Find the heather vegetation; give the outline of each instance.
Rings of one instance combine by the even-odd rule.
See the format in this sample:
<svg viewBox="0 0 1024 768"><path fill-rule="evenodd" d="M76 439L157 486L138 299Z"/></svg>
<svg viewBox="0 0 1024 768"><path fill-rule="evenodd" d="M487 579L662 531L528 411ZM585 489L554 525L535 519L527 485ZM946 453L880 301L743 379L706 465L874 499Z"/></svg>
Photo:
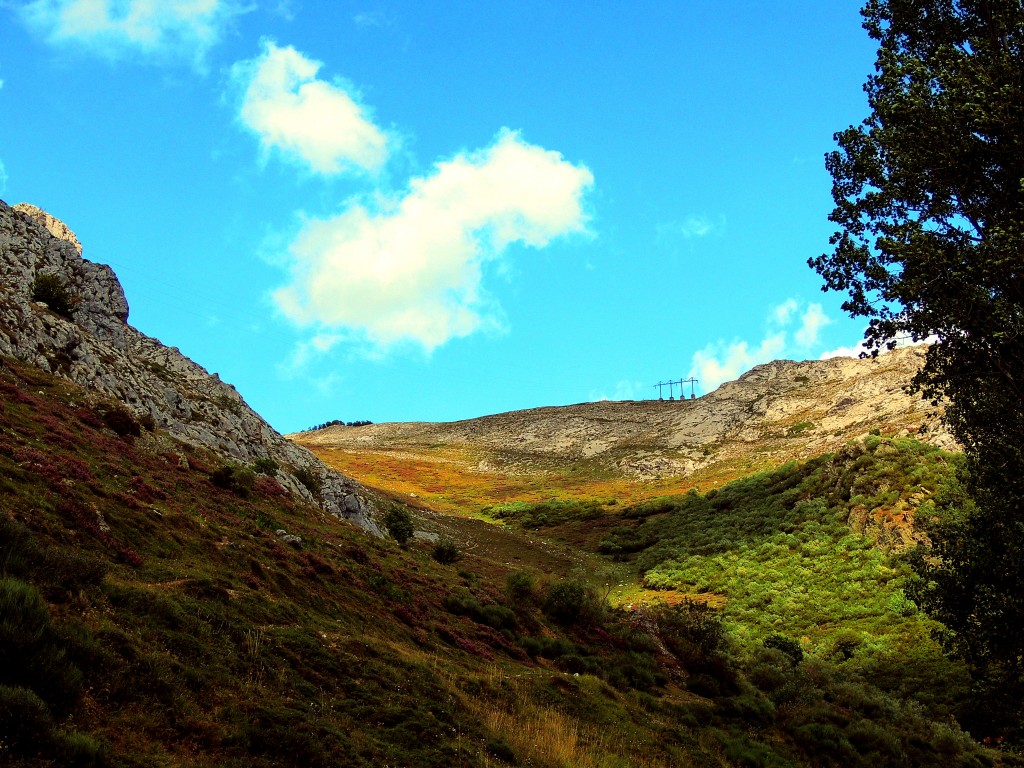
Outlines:
<svg viewBox="0 0 1024 768"><path fill-rule="evenodd" d="M948 721L961 673L929 650L925 626L904 670L885 654L911 630L882 633L872 619L844 618L853 636L819 631L808 641L798 634L807 621L778 605L775 619L747 625L748 616L706 604L694 583L692 599L616 608L594 579L597 565L576 572L544 573L489 562L450 537L424 544L373 539L282 492L266 465L232 466L153 432L115 431L76 388L8 360L0 372L0 467L2 471L0 681L1 758L9 765L427 766L788 765L988 765L1009 759L976 745ZM638 558L656 545L626 553L636 542L627 534L671 519L698 499L735 510L761 481L723 488L712 498L685 496L627 508L605 503L546 507L547 520L570 526L573 508L586 526L612 515L629 525L606 538L622 541L616 557ZM916 457L935 471L956 459L914 445L881 440L806 469L787 467L772 488L785 494L831 462L839 477L857 478L853 465L864 456ZM734 516L729 526L737 544L770 537L773 523L799 538L814 517L822 537L832 524L791 493L777 504L765 489L759 501L779 519L761 526ZM864 545L840 556L880 569L900 551L879 520L864 518L857 533ZM927 472L910 486L883 490L885 471L844 500L851 510L939 491ZM922 621L894 586L884 601L894 627ZM394 501L380 501L395 525L417 514ZM678 561L686 552L667 545L682 529L666 528L659 539ZM936 674L946 674L947 693L935 691ZM874 615L874 597L860 611ZM795 518L780 509L799 505Z"/></svg>

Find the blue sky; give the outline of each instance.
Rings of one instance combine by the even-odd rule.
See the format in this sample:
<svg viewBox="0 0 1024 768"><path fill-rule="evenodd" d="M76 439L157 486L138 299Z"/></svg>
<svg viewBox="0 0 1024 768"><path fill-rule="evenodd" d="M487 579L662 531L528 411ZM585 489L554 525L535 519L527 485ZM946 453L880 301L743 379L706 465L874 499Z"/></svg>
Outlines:
<svg viewBox="0 0 1024 768"><path fill-rule="evenodd" d="M696 377L698 394L770 358L811 359L857 344L864 328L840 311L841 295L825 294L806 260L829 249L830 180L822 162L835 133L867 115L862 85L873 64L875 50L860 26L859 3L846 0L777 3L712 0L476 3L279 0L5 0L0 3L0 198L40 205L78 233L86 259L111 264L124 284L134 325L229 380L277 429L288 432L329 420L455 420L526 407L657 396L656 382Z"/></svg>

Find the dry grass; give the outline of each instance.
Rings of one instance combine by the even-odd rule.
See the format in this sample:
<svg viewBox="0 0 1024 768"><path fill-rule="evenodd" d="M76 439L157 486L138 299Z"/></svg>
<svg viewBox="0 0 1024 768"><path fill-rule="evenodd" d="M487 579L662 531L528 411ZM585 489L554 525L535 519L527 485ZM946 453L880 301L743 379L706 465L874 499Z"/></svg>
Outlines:
<svg viewBox="0 0 1024 768"><path fill-rule="evenodd" d="M640 737L629 738L627 729L597 727L583 722L556 708L539 706L530 689L530 675L501 679L507 692L500 702L490 704L481 698L463 701L488 729L511 746L521 765L541 766L553 768L667 768L669 763L647 756L654 744ZM600 685L596 678L579 677L581 688L587 684ZM671 765L684 768L695 763L674 761ZM493 672L492 678L500 677L500 672Z"/></svg>
<svg viewBox="0 0 1024 768"><path fill-rule="evenodd" d="M552 498L569 499L614 499L621 504L630 504L660 495L685 492L696 484L693 478L670 478L654 481L641 481L626 477L574 471L570 468L529 472L480 471L481 458L467 451L455 452L451 448L392 451L327 449L310 444L311 449L328 465L372 488L409 500L415 500L432 509L449 514L461 515L478 513L486 507L511 501L544 501ZM717 478L704 480L710 486L722 482Z"/></svg>

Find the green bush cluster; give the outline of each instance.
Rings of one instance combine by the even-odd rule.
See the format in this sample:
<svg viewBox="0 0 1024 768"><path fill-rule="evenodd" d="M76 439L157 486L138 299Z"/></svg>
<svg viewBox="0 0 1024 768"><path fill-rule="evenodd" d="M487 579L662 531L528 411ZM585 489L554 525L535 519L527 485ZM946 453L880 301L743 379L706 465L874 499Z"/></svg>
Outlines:
<svg viewBox="0 0 1024 768"><path fill-rule="evenodd" d="M517 625L517 619L515 613L507 607L496 603L481 604L477 598L466 588L460 588L446 597L443 604L446 609L452 613L469 617L478 623L500 630L514 630Z"/></svg>
<svg viewBox="0 0 1024 768"><path fill-rule="evenodd" d="M322 484L320 478L312 471L306 468L297 468L293 473L296 480L302 485L315 497L320 493Z"/></svg>
<svg viewBox="0 0 1024 768"><path fill-rule="evenodd" d="M510 602L514 605L522 605L533 599L536 588L536 580L532 573L521 571L514 571L506 576L505 589L505 593Z"/></svg>
<svg viewBox="0 0 1024 768"><path fill-rule="evenodd" d="M402 546L412 538L414 531L413 520L411 514L407 508L396 503L390 503L384 515L382 521L389 535Z"/></svg>
<svg viewBox="0 0 1024 768"><path fill-rule="evenodd" d="M242 498L249 498L253 491L256 478L255 474L251 469L233 465L223 465L213 471L210 475L211 482L218 487L229 491Z"/></svg>
<svg viewBox="0 0 1024 768"><path fill-rule="evenodd" d="M874 510L917 506L919 517L929 514L931 499L951 482L958 458L916 441L870 437L835 454L735 481L715 491L660 498L626 511L637 523L613 529L599 545L604 552L633 561L649 587L726 595L725 617L738 636L750 645L775 632L791 637L807 637L824 651L834 644L831 636L846 626L875 637L863 662L872 667L906 653L908 647L927 640L931 627L902 592L909 571L897 548L888 554L878 543L885 537L865 523Z"/></svg>
<svg viewBox="0 0 1024 768"><path fill-rule="evenodd" d="M605 614L606 604L592 587L581 581L568 579L555 582L548 586L541 601L542 610L551 619L564 626L581 625L589 625L599 623Z"/></svg>
<svg viewBox="0 0 1024 768"><path fill-rule="evenodd" d="M450 536L441 536L435 543L432 550L431 555L434 560L440 564L449 565L458 561L461 557L461 553L457 544Z"/></svg>
<svg viewBox="0 0 1024 768"><path fill-rule="evenodd" d="M73 309L77 301L68 288L64 279L56 273L38 273L31 284L30 291L33 301L45 303L51 311L68 319L72 318Z"/></svg>
<svg viewBox="0 0 1024 768"><path fill-rule="evenodd" d="M73 738L56 730L55 721L71 712L82 692L84 676L74 658L92 655L91 637L83 632L70 631L52 623L49 610L38 589L19 579L4 576L0 580L0 759L6 752L12 756L68 759L65 764L93 764L100 759L99 746L89 738Z"/></svg>
<svg viewBox="0 0 1024 768"><path fill-rule="evenodd" d="M133 414L123 407L115 404L104 407L100 412L100 416L104 424L119 436L133 438L141 435L142 424Z"/></svg>
<svg viewBox="0 0 1024 768"><path fill-rule="evenodd" d="M567 522L592 519L600 517L606 513L606 507L615 502L605 503L593 500L561 500L554 499L544 502L512 502L485 507L481 510L484 514L514 524L523 529L533 530L562 524Z"/></svg>
<svg viewBox="0 0 1024 768"><path fill-rule="evenodd" d="M273 459L269 457L258 457L252 464L252 470L256 473L274 477L280 469L280 465Z"/></svg>

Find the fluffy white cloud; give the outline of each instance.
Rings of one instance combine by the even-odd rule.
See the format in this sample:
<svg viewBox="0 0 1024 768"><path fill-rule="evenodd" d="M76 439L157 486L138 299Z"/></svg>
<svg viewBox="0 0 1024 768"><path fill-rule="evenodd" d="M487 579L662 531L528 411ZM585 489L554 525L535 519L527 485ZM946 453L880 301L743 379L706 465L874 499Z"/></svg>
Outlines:
<svg viewBox="0 0 1024 768"><path fill-rule="evenodd" d="M272 41L264 40L262 53L256 58L236 63L232 69L232 79L242 93L239 114L240 122L257 135L265 152L277 149L320 174L334 174L349 170L375 171L386 161L388 155L387 136L371 120L365 108L359 105L348 88L340 82L329 82L316 78L323 62L308 58L291 46L279 47Z"/></svg>
<svg viewBox="0 0 1024 768"><path fill-rule="evenodd" d="M823 360L836 357L858 357L863 353L867 352L866 344L863 338L852 346L841 347L822 353L819 359ZM900 348L937 343L939 340L937 336L930 336L925 339L915 342L909 337L904 337L896 339L896 347ZM883 349L879 354L884 354L889 350Z"/></svg>
<svg viewBox="0 0 1024 768"><path fill-rule="evenodd" d="M745 341L737 340L728 344L721 340L704 348L694 354L689 376L697 379L703 389L709 393L723 383L734 379L744 372L757 365L778 358L786 347L786 338L784 333L779 332L765 337L756 347L752 347Z"/></svg>
<svg viewBox="0 0 1024 768"><path fill-rule="evenodd" d="M866 349L863 339L853 346L839 347L825 352L820 355L819 359L823 360L838 357L859 357Z"/></svg>
<svg viewBox="0 0 1024 768"><path fill-rule="evenodd" d="M709 344L693 355L689 376L697 378L703 391L711 391L723 383L734 379L754 366L788 355L804 357L818 341L820 329L831 322L818 303L805 305L793 298L788 299L768 311L768 326L764 336L760 342L753 344L738 339L728 343L722 340ZM797 328L790 334L790 327L797 321Z"/></svg>
<svg viewBox="0 0 1024 768"><path fill-rule="evenodd" d="M770 309L770 319L779 325L783 326L788 324L793 314L799 310L799 304L795 299L791 298Z"/></svg>
<svg viewBox="0 0 1024 768"><path fill-rule="evenodd" d="M20 8L21 17L50 42L56 44L71 42L83 44L104 55L114 56L130 51L181 56L200 63L209 49L218 42L232 17L246 10L237 0L35 0Z"/></svg>
<svg viewBox="0 0 1024 768"><path fill-rule="evenodd" d="M800 326L794 334L795 341L800 348L807 349L817 344L820 330L832 322L824 313L820 304L810 304L800 319Z"/></svg>
<svg viewBox="0 0 1024 768"><path fill-rule="evenodd" d="M349 329L381 347L412 339L428 351L455 337L467 336L493 320L482 287L483 263L500 258L508 246L516 241L539 249L558 236L587 231L582 196L594 181L589 169L566 162L559 153L523 142L515 132L502 131L490 147L435 164L432 174L412 180L404 196L378 200L375 210L354 202L333 219L308 221L289 248L293 261L291 282L273 295L279 307L293 321L326 329Z"/></svg>

